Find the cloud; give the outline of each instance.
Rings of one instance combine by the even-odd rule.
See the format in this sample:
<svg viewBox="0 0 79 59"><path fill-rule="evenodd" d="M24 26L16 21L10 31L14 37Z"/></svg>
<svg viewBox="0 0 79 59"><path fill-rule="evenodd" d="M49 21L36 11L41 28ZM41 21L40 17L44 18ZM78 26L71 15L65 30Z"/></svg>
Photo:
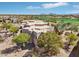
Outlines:
<svg viewBox="0 0 79 59"><path fill-rule="evenodd" d="M63 2L60 2L56 3L52 3L42 4L41 6L44 8L52 8L62 6L68 5L68 3Z"/></svg>
<svg viewBox="0 0 79 59"><path fill-rule="evenodd" d="M30 9L41 9L52 8L62 6L68 5L68 3L64 2L59 2L57 3L50 3L42 4L38 6L28 6L25 8Z"/></svg>
<svg viewBox="0 0 79 59"><path fill-rule="evenodd" d="M25 8L30 9L38 9L42 7L36 6L38 7L34 6L28 6Z"/></svg>

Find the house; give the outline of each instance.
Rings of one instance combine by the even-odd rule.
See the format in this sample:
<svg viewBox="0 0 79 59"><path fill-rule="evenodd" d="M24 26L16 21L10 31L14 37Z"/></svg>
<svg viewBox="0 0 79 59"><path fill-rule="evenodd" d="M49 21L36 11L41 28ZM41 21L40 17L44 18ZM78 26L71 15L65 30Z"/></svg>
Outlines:
<svg viewBox="0 0 79 59"><path fill-rule="evenodd" d="M27 22L26 23L22 23L21 27L22 25L22 30L27 30L31 32L34 31L39 33L40 32L44 32L51 31L49 30L53 31L54 28L53 27L48 25L48 22L45 22L41 20L27 20ZM53 30L51 30L51 29L52 29Z"/></svg>
<svg viewBox="0 0 79 59"><path fill-rule="evenodd" d="M37 45L37 40L41 33L45 33L49 31L53 31L54 29L54 27L49 25L48 22L45 22L41 20L24 20L22 24L21 23L22 32L30 34L31 36L32 37L30 42L33 44L34 44L35 47L39 47Z"/></svg>
<svg viewBox="0 0 79 59"><path fill-rule="evenodd" d="M12 23L17 23L18 22L18 18L14 16L12 17L11 18Z"/></svg>
<svg viewBox="0 0 79 59"><path fill-rule="evenodd" d="M48 22L45 22L41 20L26 20L24 24L24 20L22 24L21 23L22 31L22 32L31 34L33 31L36 32L36 33L37 38L40 34L41 33L45 33L49 31L53 31L54 29L54 27L53 26L49 26Z"/></svg>

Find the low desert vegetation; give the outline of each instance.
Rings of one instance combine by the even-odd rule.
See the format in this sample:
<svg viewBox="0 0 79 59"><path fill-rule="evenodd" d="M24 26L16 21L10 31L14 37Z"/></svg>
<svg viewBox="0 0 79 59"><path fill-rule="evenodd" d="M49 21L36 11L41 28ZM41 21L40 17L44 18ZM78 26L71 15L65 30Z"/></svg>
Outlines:
<svg viewBox="0 0 79 59"><path fill-rule="evenodd" d="M37 41L38 42L38 46L41 48L44 48L46 50L43 52L50 53L49 55L58 55L56 54L60 53L59 48L63 48L64 46L63 47L63 42L60 36L54 32L46 32L48 33L44 33L40 35Z"/></svg>
<svg viewBox="0 0 79 59"><path fill-rule="evenodd" d="M75 45L76 44L75 41L79 39L78 38L75 34L71 33L71 34L67 36L69 37L67 37L69 41L69 45Z"/></svg>
<svg viewBox="0 0 79 59"><path fill-rule="evenodd" d="M76 40L77 42L79 38L77 35L78 32L79 34L79 18L71 17L72 16L68 16L62 15L64 16L59 15L61 16L53 15L26 15L22 16L18 16L13 19L17 18L16 19L16 20L15 22L12 18L11 20L12 16L7 19L4 19L3 17L3 20L0 16L0 45L2 41L3 42L4 42L9 38L13 38L11 39L13 40L9 39L10 40L15 44L16 44L16 46L23 50L23 48L27 47L28 46L26 45L30 46L34 45L33 46L31 49L31 51L34 52L30 55L35 56L58 56L56 55L63 53L59 51L61 50L59 49L61 49L67 52L64 53L70 52L69 51L70 48L68 47L73 46L73 48L76 44ZM37 35L38 34L34 32L34 39L37 41L35 42L31 42L34 41L32 38L32 35L28 33L22 31L23 27L21 25L22 25L22 21L23 21L26 20L41 20L48 23L46 24L55 28L54 29L53 31L48 31L45 33L41 33L37 39L36 37ZM27 22L23 23L23 24L27 24L25 23ZM37 46L38 48L37 50L36 48ZM25 26L28 27L30 26ZM21 28L19 27L21 26ZM35 46L36 43L36 47ZM27 49L29 48L25 48ZM64 33L65 32L67 33Z"/></svg>
<svg viewBox="0 0 79 59"><path fill-rule="evenodd" d="M2 37L0 35L0 43L2 43L4 41Z"/></svg>
<svg viewBox="0 0 79 59"><path fill-rule="evenodd" d="M22 48L27 45L25 45L26 42L27 44L30 38L30 35L26 33L20 33L19 35L15 36L14 37L12 41L18 45L16 46L19 46ZM23 47L21 47L21 46L22 46Z"/></svg>

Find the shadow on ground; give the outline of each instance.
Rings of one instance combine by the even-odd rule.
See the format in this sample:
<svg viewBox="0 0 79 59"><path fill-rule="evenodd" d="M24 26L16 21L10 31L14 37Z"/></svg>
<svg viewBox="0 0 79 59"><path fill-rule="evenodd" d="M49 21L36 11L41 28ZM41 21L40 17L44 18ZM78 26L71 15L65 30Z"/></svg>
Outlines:
<svg viewBox="0 0 79 59"><path fill-rule="evenodd" d="M23 48L28 49L30 50L34 47L35 47L33 43L29 43L25 45L27 46Z"/></svg>
<svg viewBox="0 0 79 59"><path fill-rule="evenodd" d="M9 54L15 51L18 51L18 47L16 46L12 46L14 47L6 48L6 49L1 51L2 54Z"/></svg>
<svg viewBox="0 0 79 59"><path fill-rule="evenodd" d="M1 51L1 54L9 54L13 52L19 52L19 49L21 49L17 46L12 46L14 47L7 48ZM29 49L27 50L31 50L34 46L32 43L28 43L27 45L26 43L26 47L22 47L22 50Z"/></svg>

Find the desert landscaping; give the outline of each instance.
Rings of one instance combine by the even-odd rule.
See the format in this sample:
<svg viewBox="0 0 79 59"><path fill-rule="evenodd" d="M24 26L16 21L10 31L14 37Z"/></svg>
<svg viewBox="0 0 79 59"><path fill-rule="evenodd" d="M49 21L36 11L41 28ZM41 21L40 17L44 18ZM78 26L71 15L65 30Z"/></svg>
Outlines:
<svg viewBox="0 0 79 59"><path fill-rule="evenodd" d="M74 56L73 57L79 56L78 49L79 49L78 45L79 39L79 16L77 15L0 15L0 57L4 56L9 57L30 57L28 56L33 57L41 57L41 56L43 57L48 56L49 58L49 56L64 57Z"/></svg>

